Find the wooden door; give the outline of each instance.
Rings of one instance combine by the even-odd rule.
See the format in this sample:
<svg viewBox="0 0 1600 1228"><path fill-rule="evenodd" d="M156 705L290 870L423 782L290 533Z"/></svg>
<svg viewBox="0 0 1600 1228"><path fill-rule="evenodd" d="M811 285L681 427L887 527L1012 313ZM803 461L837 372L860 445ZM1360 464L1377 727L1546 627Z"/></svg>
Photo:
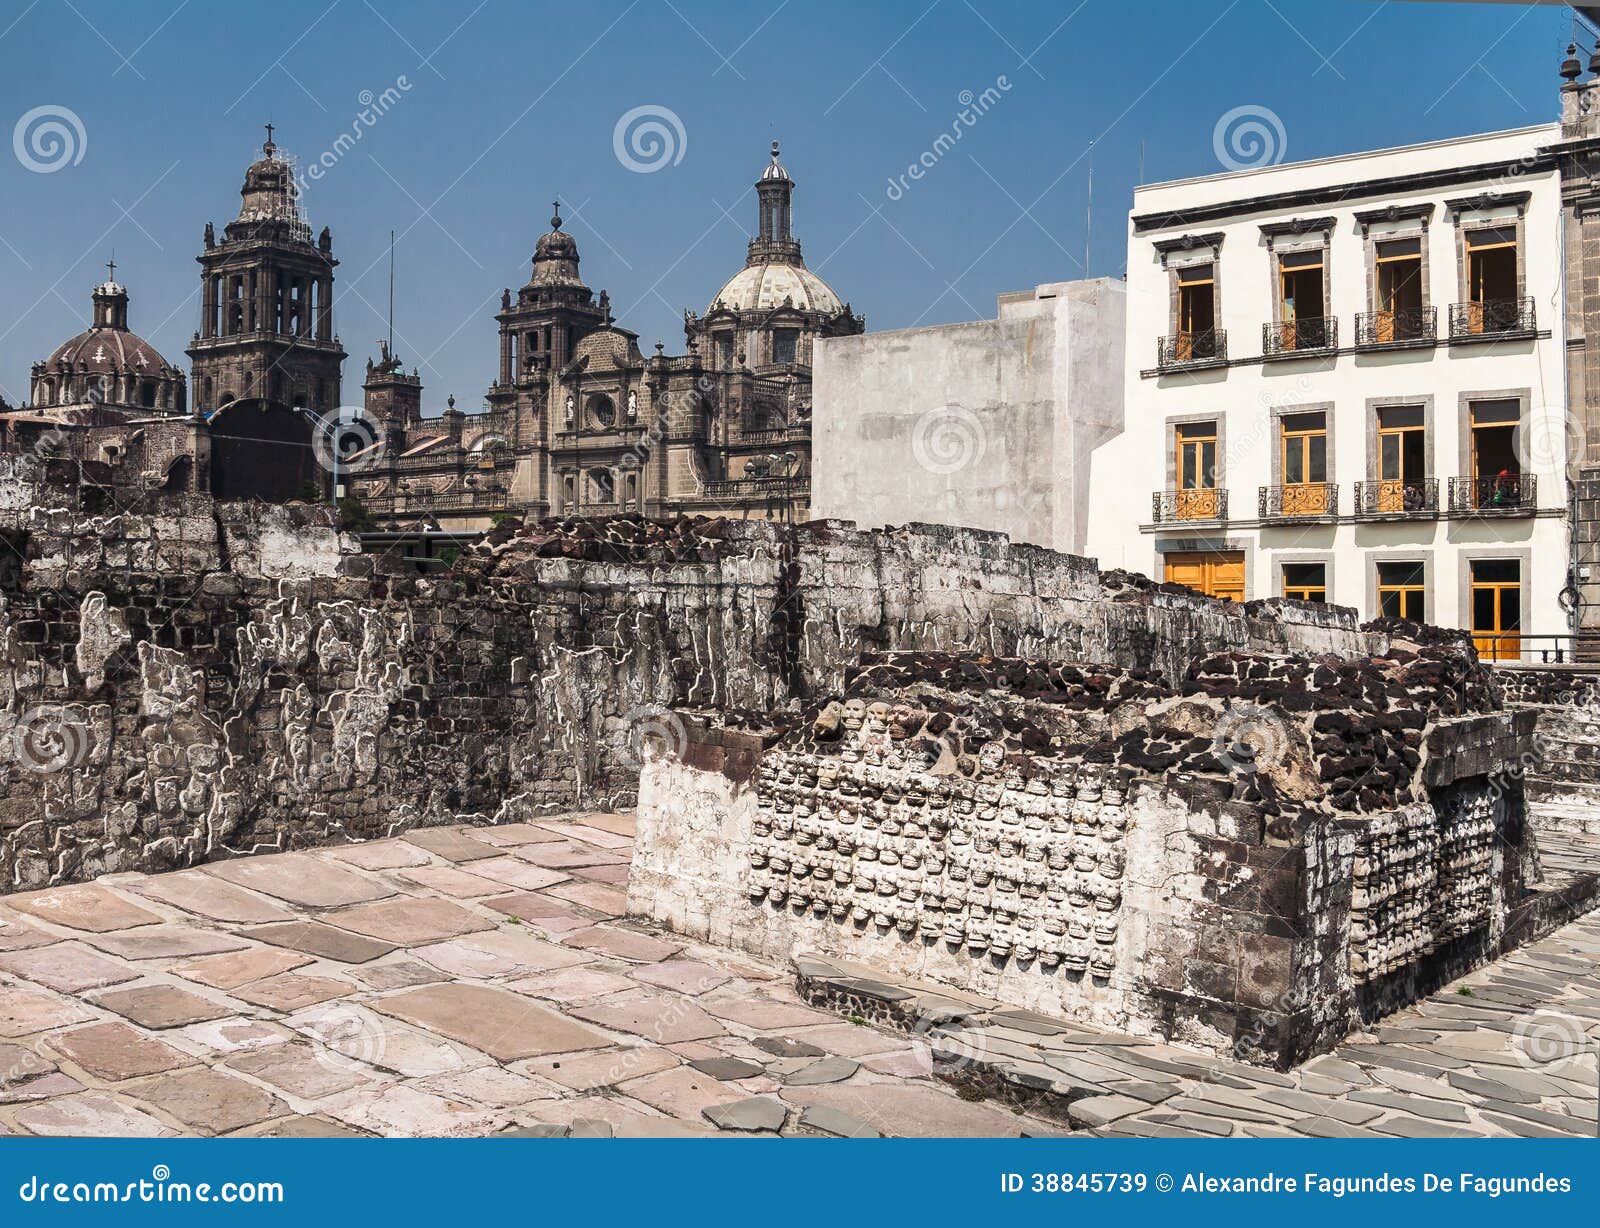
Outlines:
<svg viewBox="0 0 1600 1228"><path fill-rule="evenodd" d="M1165 555L1165 579L1170 582L1181 584L1210 596L1241 602L1245 599L1244 588L1245 569L1243 552L1188 552Z"/></svg>

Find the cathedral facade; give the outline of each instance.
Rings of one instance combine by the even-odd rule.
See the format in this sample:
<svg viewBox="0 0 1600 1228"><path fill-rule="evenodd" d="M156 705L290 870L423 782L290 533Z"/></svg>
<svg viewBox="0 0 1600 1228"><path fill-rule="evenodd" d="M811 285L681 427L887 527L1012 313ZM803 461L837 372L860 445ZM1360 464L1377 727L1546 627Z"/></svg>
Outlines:
<svg viewBox="0 0 1600 1228"><path fill-rule="evenodd" d="M758 234L749 241L745 264L718 292L703 315L685 313L685 354L642 353L637 334L614 323L607 293L594 294L581 278L578 248L557 211L535 249L530 277L518 291L504 290L498 314L498 368L480 413L464 414L451 402L442 418L422 418L422 381L386 349L366 369L363 406L371 443L347 460L346 489L376 522L391 527L469 530L486 527L501 516L598 515L633 512L656 517L698 513L794 521L808 516L811 463L811 350L818 337L861 333L866 323L805 265L792 225L794 182L780 163L777 142L757 184Z"/></svg>

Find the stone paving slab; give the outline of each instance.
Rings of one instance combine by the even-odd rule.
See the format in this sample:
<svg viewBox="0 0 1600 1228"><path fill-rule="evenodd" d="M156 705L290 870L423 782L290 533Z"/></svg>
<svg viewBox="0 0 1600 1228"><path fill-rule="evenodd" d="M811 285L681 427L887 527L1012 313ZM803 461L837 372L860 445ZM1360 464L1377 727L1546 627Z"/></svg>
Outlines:
<svg viewBox="0 0 1600 1228"><path fill-rule="evenodd" d="M348 964L365 963L398 949L395 944L314 921L296 920L261 926L243 931L246 937L326 959Z"/></svg>
<svg viewBox="0 0 1600 1228"><path fill-rule="evenodd" d="M292 915L287 909L263 897L199 870L183 870L160 875L138 876L120 885L141 896L168 904L183 911L216 921L243 923L264 923L289 919Z"/></svg>
<svg viewBox="0 0 1600 1228"><path fill-rule="evenodd" d="M617 1137L772 1133L833 1137L1051 1135L1073 1130L1128 1137L1354 1137L1581 1136L1592 1133L1593 1058L1534 1061L1519 1048L1529 1019L1552 1012L1580 1034L1600 1035L1600 921L1581 921L1517 952L1287 1075L1019 1010L933 985L896 985L870 969L801 960L808 976L837 974L859 1001L928 1021L919 1033L844 1018L801 997L793 971L618 918L630 851L632 816L582 813L496 827L428 829L366 844L240 859L164 875L116 874L84 886L0 898L0 1061L13 1073L0 1089L0 1133L305 1137L383 1135Z"/></svg>
<svg viewBox="0 0 1600 1228"><path fill-rule="evenodd" d="M260 856L209 864L202 871L294 905L309 908L330 908L372 901L396 894L396 890L378 878L341 866L331 858L307 852Z"/></svg>
<svg viewBox="0 0 1600 1228"><path fill-rule="evenodd" d="M48 922L77 930L101 933L158 923L162 919L160 915L141 907L130 899L97 884L82 884L4 896L5 907Z"/></svg>

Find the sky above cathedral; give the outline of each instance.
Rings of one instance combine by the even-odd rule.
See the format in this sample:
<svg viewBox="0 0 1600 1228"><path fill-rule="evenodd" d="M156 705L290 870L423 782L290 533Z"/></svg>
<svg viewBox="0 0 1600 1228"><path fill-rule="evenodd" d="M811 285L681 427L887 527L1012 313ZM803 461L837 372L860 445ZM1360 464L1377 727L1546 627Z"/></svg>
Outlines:
<svg viewBox="0 0 1600 1228"><path fill-rule="evenodd" d="M345 401L358 404L361 367L389 330L389 232L395 232L395 351L423 374L425 414L476 406L496 370L499 293L527 281L531 254L558 197L589 287L608 290L618 324L681 352L684 308L702 312L742 263L757 222L754 186L776 138L796 186L793 224L809 266L877 330L992 317L996 294L1084 276L1121 276L1134 185L1546 122L1557 114L1558 65L1574 24L1564 8L1350 0L1054 3L604 0L583 4L493 0L315 0L227 6L175 0L13 0L0 8L0 112L12 141L0 154L0 397L24 402L30 365L89 324L90 294L112 257L131 296L130 326L179 366L200 314L197 255L208 220L220 229L239 212L239 187L271 121L279 149L296 160L307 221L331 228L337 260L335 325L348 352Z"/></svg>

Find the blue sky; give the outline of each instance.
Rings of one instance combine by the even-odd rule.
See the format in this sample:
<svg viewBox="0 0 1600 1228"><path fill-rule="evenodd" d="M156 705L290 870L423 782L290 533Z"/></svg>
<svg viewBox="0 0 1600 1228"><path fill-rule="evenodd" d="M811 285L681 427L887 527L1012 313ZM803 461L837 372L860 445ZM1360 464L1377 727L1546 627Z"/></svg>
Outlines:
<svg viewBox="0 0 1600 1228"><path fill-rule="evenodd" d="M89 293L112 252L132 296L131 325L177 363L199 316L197 254L208 219L220 227L237 213L239 183L271 119L281 147L308 166L348 131L362 134L305 194L310 223L332 228L339 267L335 323L348 351L345 402L358 402L361 370L386 328L388 232L398 232L397 352L424 373L426 413L478 405L495 368L498 293L526 281L532 249L559 195L591 288L609 290L618 323L681 351L683 307L701 310L739 266L756 216L752 184L775 136L796 183L796 228L810 264L877 329L990 316L998 293L1083 275L1090 162L1094 204L1088 273L1121 274L1126 216L1142 162L1145 182L1218 171L1214 128L1235 107L1268 108L1279 120L1287 161L1547 121L1556 113L1559 59L1574 25L1564 8L1358 0L1029 4L928 0L900 3L659 0L530 3L525 0L319 0L250 4L168 0L8 0L0 9L0 117L14 142L0 151L0 396L25 400L29 366L87 323ZM39 107L68 108L82 125L59 168L35 172L15 153L19 120ZM656 169L631 170L617 152L618 120L641 107L667 124L670 156ZM963 100L993 87L995 99L917 181L889 188L963 112ZM358 119L367 98L393 87L398 99L368 125ZM623 154L648 167L651 149L629 149ZM60 152L29 153L47 166Z"/></svg>

